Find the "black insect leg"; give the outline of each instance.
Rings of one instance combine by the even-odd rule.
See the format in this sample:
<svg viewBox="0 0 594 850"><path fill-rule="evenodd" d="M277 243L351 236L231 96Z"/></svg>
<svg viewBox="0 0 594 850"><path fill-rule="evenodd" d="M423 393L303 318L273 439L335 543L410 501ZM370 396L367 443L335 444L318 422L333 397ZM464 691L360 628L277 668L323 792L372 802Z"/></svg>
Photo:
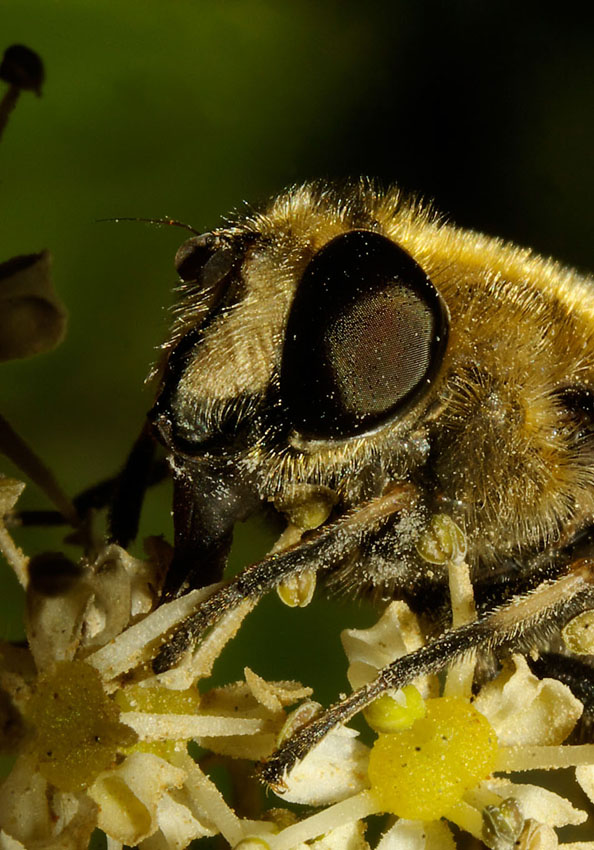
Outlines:
<svg viewBox="0 0 594 850"><path fill-rule="evenodd" d="M282 789L284 776L329 732L338 725L346 722L387 690L401 688L420 675L438 672L452 662L477 651L493 651L504 647L508 649L535 641L549 630L552 623L558 625L583 610L594 607L594 560L582 559L573 564L570 572L553 582L547 581L530 594L515 598L509 603L474 622L449 631L434 641L414 652L399 658L383 669L373 681L336 703L301 729L280 748L260 769L261 778L273 788Z"/></svg>
<svg viewBox="0 0 594 850"><path fill-rule="evenodd" d="M338 562L356 550L364 536L371 533L385 520L414 506L417 496L416 488L409 484L399 484L384 494L310 533L294 546L284 551L274 554L242 571L238 576L203 602L195 614L190 615L176 632L163 646L152 664L156 673L162 672L174 666L187 648L199 639L205 630L216 623L226 612L234 608L244 599L258 599L277 586L285 579L312 570L318 572L335 567Z"/></svg>
<svg viewBox="0 0 594 850"><path fill-rule="evenodd" d="M116 479L111 501L109 529L109 539L126 548L137 535L141 510L146 490L150 483L156 449L156 444L150 424L146 422L132 449L122 470Z"/></svg>

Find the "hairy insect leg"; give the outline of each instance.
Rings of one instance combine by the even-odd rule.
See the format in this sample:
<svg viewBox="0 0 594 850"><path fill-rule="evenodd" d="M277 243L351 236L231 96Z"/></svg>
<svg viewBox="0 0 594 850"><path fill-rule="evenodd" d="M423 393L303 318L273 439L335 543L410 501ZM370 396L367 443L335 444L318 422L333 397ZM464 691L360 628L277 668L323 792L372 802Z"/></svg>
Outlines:
<svg viewBox="0 0 594 850"><path fill-rule="evenodd" d="M333 705L301 729L280 748L259 770L261 778L271 787L282 790L285 775L334 727L349 720L387 690L399 689L420 675L438 672L452 662L477 651L491 651L505 647L509 649L534 639L539 631L550 629L551 623L560 623L581 611L594 606L594 560L585 558L574 562L568 573L553 581L545 581L529 594L513 598L510 602L473 622L446 632L434 641L414 652L399 658L382 670L374 680Z"/></svg>
<svg viewBox="0 0 594 850"><path fill-rule="evenodd" d="M181 627L161 649L154 660L153 669L159 674L175 665L185 650L194 642L227 611L236 606L244 599L258 599L290 576L296 576L309 570L323 571L332 567L356 548L364 535L390 516L411 508L415 504L417 495L415 488L408 484L401 484L393 487L387 492L352 511L310 533L298 543L285 551L271 555L262 561L243 570L239 576L216 592L201 604L199 610L185 621Z"/></svg>

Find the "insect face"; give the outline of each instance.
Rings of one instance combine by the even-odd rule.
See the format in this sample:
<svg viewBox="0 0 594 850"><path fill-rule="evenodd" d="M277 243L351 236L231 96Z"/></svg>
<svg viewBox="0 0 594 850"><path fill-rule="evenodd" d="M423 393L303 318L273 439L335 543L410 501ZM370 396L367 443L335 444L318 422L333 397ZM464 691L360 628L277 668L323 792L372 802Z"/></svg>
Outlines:
<svg viewBox="0 0 594 850"><path fill-rule="evenodd" d="M234 523L268 503L302 530L340 520L395 487L405 487L408 497L395 514L371 518L338 553L311 565L328 571L330 584L351 592L372 589L382 596L404 596L417 610L432 609L444 602L443 577L418 554L419 545L434 515L447 512L465 531L474 578L489 588L498 575L541 573L590 522L594 508L594 442L591 425L594 391L594 294L589 281L525 250L446 224L428 208L363 183L343 191L324 185L306 185L279 197L262 213L251 215L224 229L191 239L178 251L177 266L183 281L172 332L160 366L161 388L151 418L170 455L175 491L176 554L168 585L168 595L221 578Z"/></svg>

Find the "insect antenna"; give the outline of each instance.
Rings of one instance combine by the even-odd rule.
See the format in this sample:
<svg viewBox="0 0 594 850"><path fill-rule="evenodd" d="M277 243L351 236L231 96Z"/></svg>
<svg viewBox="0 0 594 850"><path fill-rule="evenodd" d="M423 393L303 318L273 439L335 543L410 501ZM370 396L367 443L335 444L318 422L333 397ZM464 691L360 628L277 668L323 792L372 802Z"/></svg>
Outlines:
<svg viewBox="0 0 594 850"><path fill-rule="evenodd" d="M157 225L168 226L172 226L184 229L196 235L201 235L201 232L188 224L179 220L167 217L160 218L140 217L125 217L120 216L116 217L102 218L94 220L98 223L102 223L109 222L113 223L128 222L139 222Z"/></svg>

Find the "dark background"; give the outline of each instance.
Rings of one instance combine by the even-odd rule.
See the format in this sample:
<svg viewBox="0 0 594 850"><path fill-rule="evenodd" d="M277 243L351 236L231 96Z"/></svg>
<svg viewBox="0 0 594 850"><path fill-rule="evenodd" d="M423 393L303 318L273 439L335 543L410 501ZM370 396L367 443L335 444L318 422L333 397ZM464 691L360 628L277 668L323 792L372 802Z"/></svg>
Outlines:
<svg viewBox="0 0 594 850"><path fill-rule="evenodd" d="M143 383L156 345L164 338L174 276L172 258L184 232L132 223L97 223L97 219L118 216L173 216L203 230L217 225L226 211L263 200L289 184L309 178L368 175L429 197L458 223L528 245L582 269L594 268L590 213L594 187L594 61L592 15L570 4L455 2L314 2L285 0L0 0L0 49L18 41L38 50L46 63L47 79L42 98L24 94L0 145L0 259L48 247L53 253L55 283L70 312L69 334L61 347L49 355L1 366L1 411L53 468L70 495L119 468L152 400ZM318 696L325 702L346 686L336 624L371 623L369 608L321 600L305 611L289 611L271 599L250 620L219 677L237 676L245 662L263 676L300 678L316 686ZM20 637L21 592L0 563L6 586L0 638ZM168 486L150 495L143 533L171 533ZM271 539L256 525L239 528L235 566L259 557ZM27 531L17 537L28 553L61 544L59 536ZM44 508L44 498L30 486L22 504Z"/></svg>

